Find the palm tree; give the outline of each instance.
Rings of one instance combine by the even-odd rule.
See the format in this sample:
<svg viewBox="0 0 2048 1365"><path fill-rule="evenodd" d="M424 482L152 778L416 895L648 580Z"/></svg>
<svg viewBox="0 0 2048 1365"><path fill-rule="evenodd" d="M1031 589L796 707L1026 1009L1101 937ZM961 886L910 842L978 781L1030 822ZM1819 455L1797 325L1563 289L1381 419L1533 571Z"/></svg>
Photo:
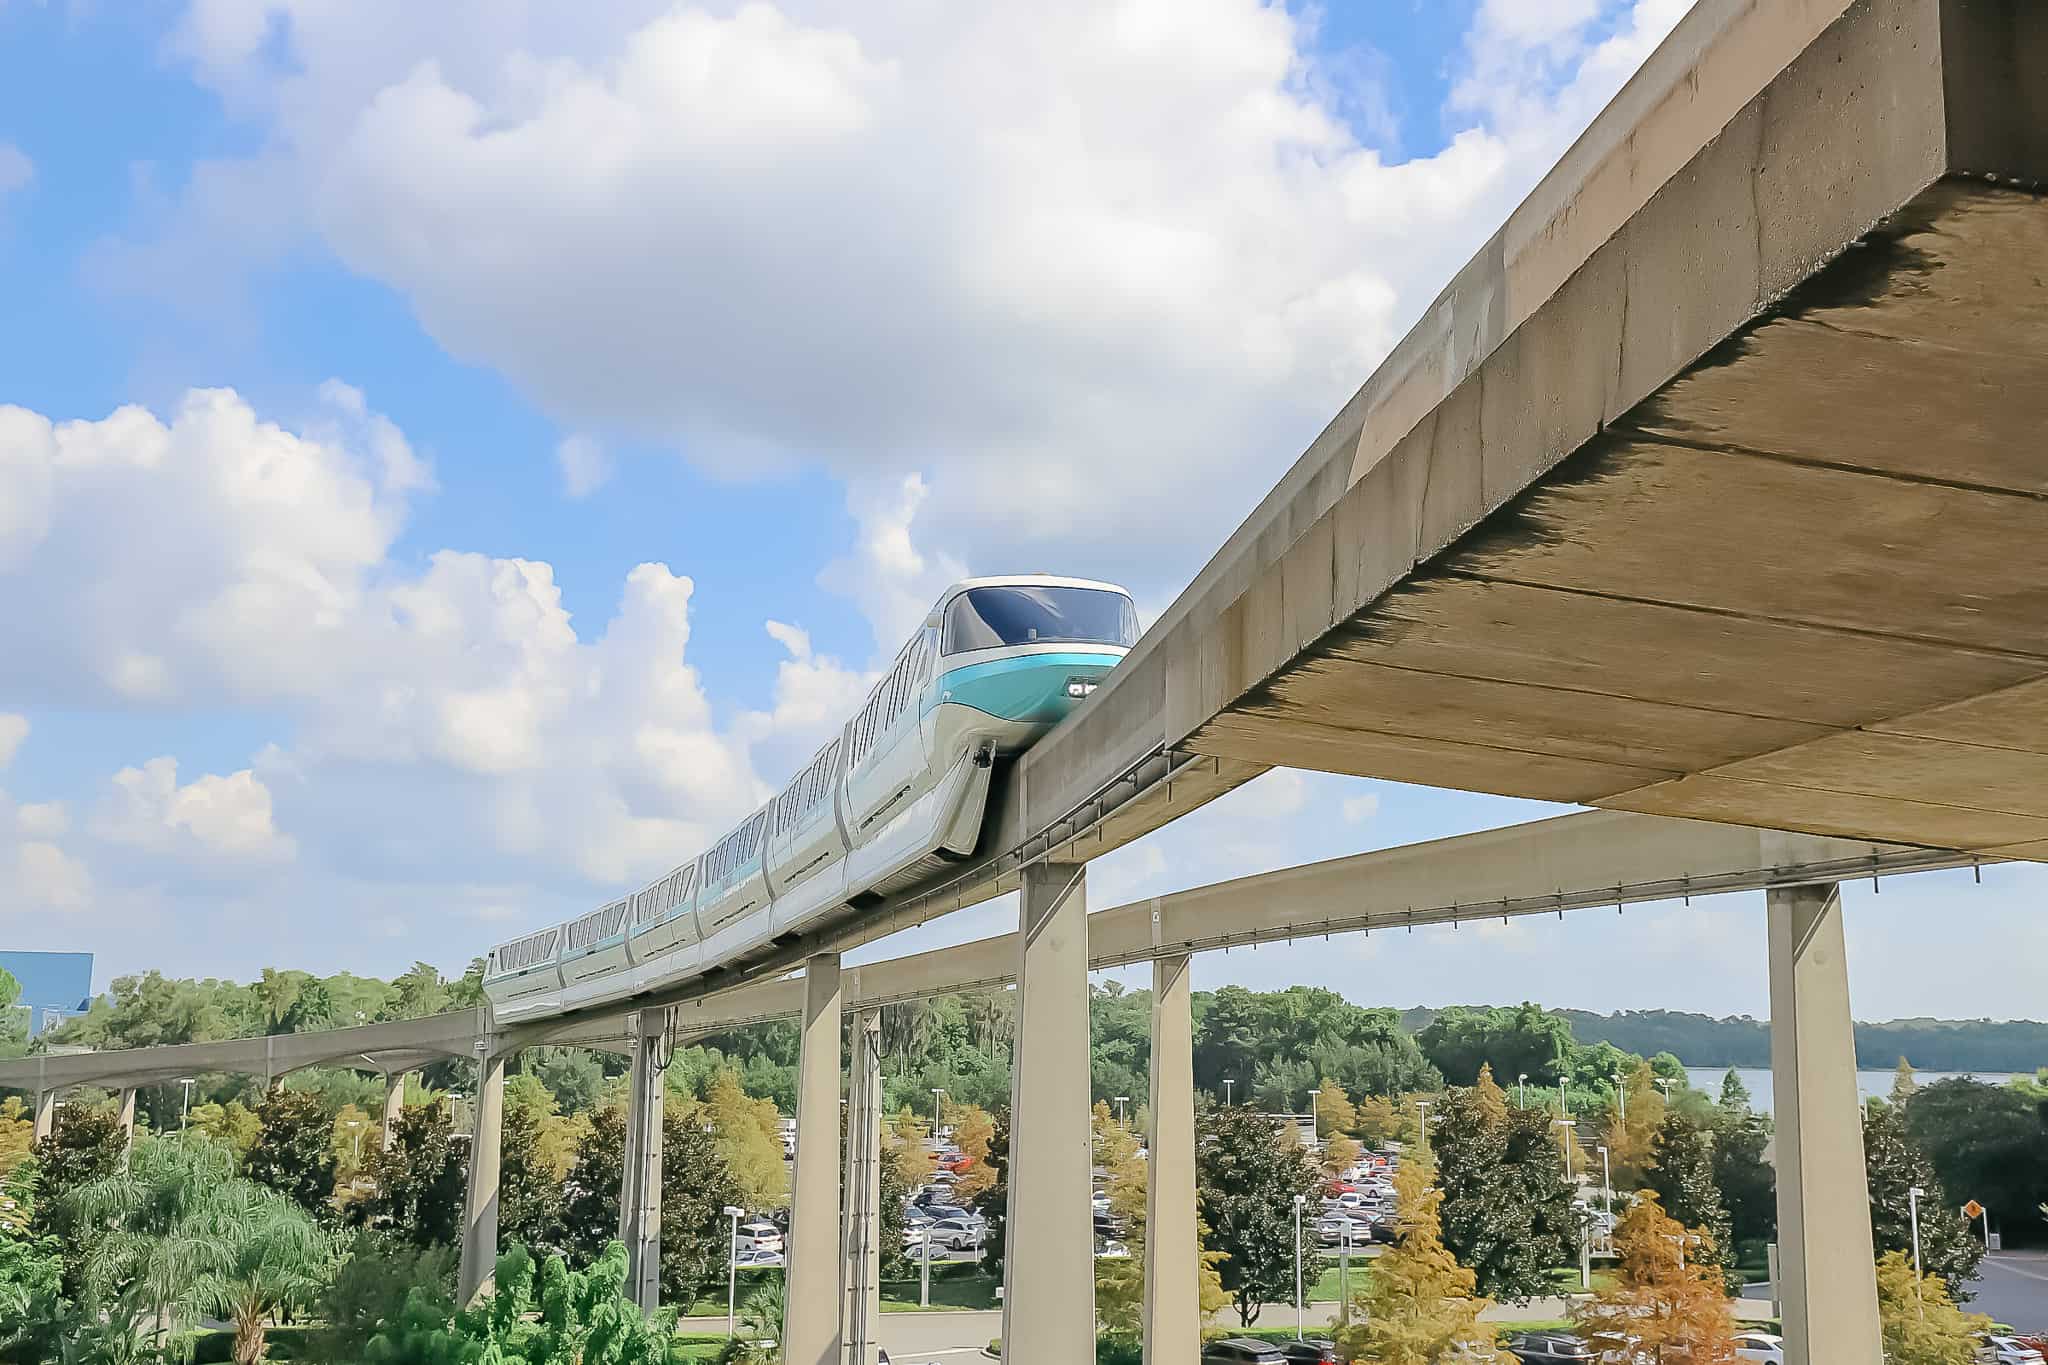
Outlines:
<svg viewBox="0 0 2048 1365"><path fill-rule="evenodd" d="M200 1313L217 1313L235 1323L234 1361L247 1365L262 1358L267 1319L281 1307L306 1301L321 1287L334 1254L330 1239L293 1200L235 1174L231 1153L211 1141L195 1137L189 1140L146 1139L138 1143L128 1170L91 1182L70 1196L81 1227L98 1229L85 1251L85 1285L96 1300L148 1311L161 1329L188 1327Z"/></svg>

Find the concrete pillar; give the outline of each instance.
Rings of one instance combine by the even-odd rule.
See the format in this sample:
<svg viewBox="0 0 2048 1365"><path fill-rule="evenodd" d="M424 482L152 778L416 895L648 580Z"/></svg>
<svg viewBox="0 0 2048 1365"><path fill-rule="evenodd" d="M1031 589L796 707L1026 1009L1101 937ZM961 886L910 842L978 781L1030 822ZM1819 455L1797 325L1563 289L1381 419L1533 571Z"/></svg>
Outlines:
<svg viewBox="0 0 2048 1365"><path fill-rule="evenodd" d="M403 1110L406 1072L386 1074L386 1087L381 1120L382 1149L387 1152L393 1150L397 1140L396 1132Z"/></svg>
<svg viewBox="0 0 2048 1365"><path fill-rule="evenodd" d="M1149 1139L1143 1358L1146 1365L1169 1365L1196 1360L1201 1353L1200 1272L1196 1210L1195 1134L1190 971L1190 957L1181 955L1154 960L1150 1089L1152 1132Z"/></svg>
<svg viewBox="0 0 2048 1365"><path fill-rule="evenodd" d="M1090 1209L1091 1180L1090 1067L1085 869L1082 865L1038 864L1026 867L1022 876L1003 1316L1003 1358L1026 1363L1084 1362L1095 1358L1093 1230Z"/></svg>
<svg viewBox="0 0 2048 1365"><path fill-rule="evenodd" d="M132 1144L135 1129L137 1093L134 1087L122 1087L118 1093L118 1121L126 1142Z"/></svg>
<svg viewBox="0 0 2048 1365"><path fill-rule="evenodd" d="M1872 1233L1839 893L1831 884L1770 890L1767 896L1772 1058L1784 1348L1787 1365L1818 1365L1838 1361L1877 1361L1881 1354Z"/></svg>
<svg viewBox="0 0 2048 1365"><path fill-rule="evenodd" d="M856 1016L852 1041L853 1053L847 1111L847 1148L845 1262L847 1267L846 1336L848 1365L877 1365L879 1319L879 1211L882 1090L881 1079L880 1010L868 1008Z"/></svg>
<svg viewBox="0 0 2048 1365"><path fill-rule="evenodd" d="M39 1141L53 1137L55 1109L58 1092L53 1089L37 1091L34 1100L33 1140Z"/></svg>
<svg viewBox="0 0 2048 1365"><path fill-rule="evenodd" d="M797 1095L797 1123L787 1275L783 1359L787 1365L841 1365L841 1318L844 1284L841 1214L840 1125L842 994L840 955L825 952L807 960Z"/></svg>
<svg viewBox="0 0 2048 1365"><path fill-rule="evenodd" d="M487 1052L479 1062L480 1076L475 1100L459 1281L459 1301L467 1305L494 1271L498 1247L499 1191L506 1056L501 1053Z"/></svg>
<svg viewBox="0 0 2048 1365"><path fill-rule="evenodd" d="M622 1175L620 1236L629 1256L627 1289L643 1312L651 1313L660 1305L661 1209L665 1073L669 1058L667 1033L670 1017L666 1009L646 1009L634 1016L635 1036L628 1103L626 1158Z"/></svg>

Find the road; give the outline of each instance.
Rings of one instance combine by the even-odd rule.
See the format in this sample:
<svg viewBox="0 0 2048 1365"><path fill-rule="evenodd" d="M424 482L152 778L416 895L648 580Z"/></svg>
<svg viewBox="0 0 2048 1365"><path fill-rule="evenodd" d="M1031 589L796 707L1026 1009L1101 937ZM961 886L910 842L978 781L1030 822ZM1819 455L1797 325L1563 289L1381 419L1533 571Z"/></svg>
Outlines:
<svg viewBox="0 0 2048 1365"><path fill-rule="evenodd" d="M1987 1256L1982 1262L1979 1280L1971 1287L1976 1297L1966 1308L1983 1313L2022 1332L2048 1333L2048 1251L2004 1252Z"/></svg>

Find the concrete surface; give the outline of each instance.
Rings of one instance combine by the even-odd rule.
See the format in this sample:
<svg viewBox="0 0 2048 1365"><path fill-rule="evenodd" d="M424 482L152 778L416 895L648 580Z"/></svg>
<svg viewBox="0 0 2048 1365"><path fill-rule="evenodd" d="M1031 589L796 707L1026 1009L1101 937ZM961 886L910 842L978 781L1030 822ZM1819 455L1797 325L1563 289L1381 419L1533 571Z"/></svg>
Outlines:
<svg viewBox="0 0 2048 1365"><path fill-rule="evenodd" d="M2005 1252L1987 1256L1981 1265L1979 1278L1971 1287L1975 1299L1965 1306L1970 1311L1984 1313L2023 1332L2048 1334L2048 1250Z"/></svg>

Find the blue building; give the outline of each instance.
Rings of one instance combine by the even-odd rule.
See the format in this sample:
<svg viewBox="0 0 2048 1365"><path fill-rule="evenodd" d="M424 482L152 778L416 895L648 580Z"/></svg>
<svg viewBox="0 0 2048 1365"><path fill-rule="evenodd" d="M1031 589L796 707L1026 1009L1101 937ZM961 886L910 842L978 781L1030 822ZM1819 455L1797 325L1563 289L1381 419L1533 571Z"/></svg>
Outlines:
<svg viewBox="0 0 2048 1365"><path fill-rule="evenodd" d="M0 967L16 978L22 988L18 1005L29 1008L31 1037L88 1008L92 993L93 953L83 952L0 951Z"/></svg>

